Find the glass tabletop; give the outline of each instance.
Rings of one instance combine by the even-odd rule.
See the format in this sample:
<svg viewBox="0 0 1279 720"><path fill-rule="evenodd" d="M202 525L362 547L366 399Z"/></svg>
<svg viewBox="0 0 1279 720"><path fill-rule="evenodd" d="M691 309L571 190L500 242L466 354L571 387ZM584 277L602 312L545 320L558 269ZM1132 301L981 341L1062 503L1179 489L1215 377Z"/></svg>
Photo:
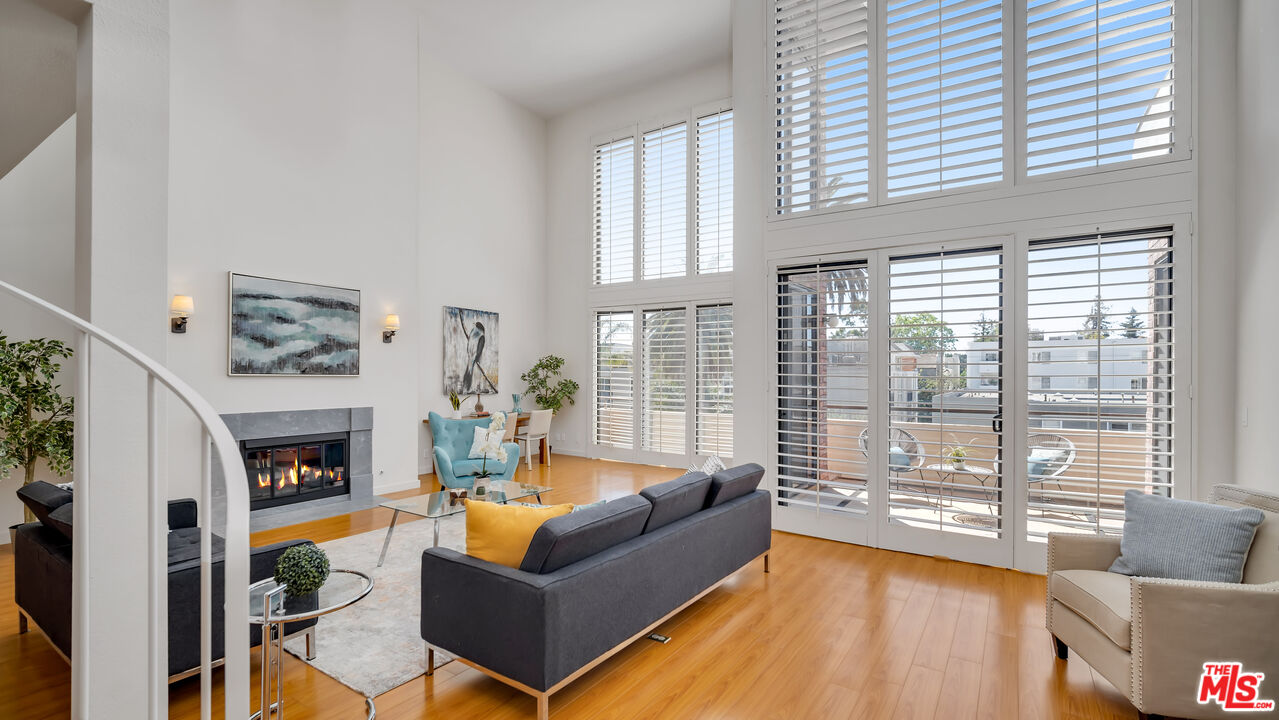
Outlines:
<svg viewBox="0 0 1279 720"><path fill-rule="evenodd" d="M358 571L338 569L332 569L328 578L320 589L306 596L292 597L286 592L275 592L282 587L273 577L249 585L249 623L263 624L263 602L269 597L272 603L271 622L289 622L317 617L341 609L361 600L372 590L373 580L367 575Z"/></svg>
<svg viewBox="0 0 1279 720"><path fill-rule="evenodd" d="M468 499L501 503L551 492L551 487L536 485L513 481L492 481L485 497L476 498L473 490L445 490L382 503L383 507L427 518L439 518L463 512L465 507L461 500L463 491Z"/></svg>

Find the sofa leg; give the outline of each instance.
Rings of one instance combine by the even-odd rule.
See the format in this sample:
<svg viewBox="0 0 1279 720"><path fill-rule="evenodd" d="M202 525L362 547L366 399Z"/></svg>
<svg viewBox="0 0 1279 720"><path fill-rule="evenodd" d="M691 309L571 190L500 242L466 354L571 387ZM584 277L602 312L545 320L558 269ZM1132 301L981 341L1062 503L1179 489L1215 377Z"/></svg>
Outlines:
<svg viewBox="0 0 1279 720"><path fill-rule="evenodd" d="M19 634L24 634L28 632L29 628L27 616L22 611L18 611L18 622Z"/></svg>
<svg viewBox="0 0 1279 720"><path fill-rule="evenodd" d="M549 695L543 693L537 695L537 716L538 720L549 720Z"/></svg>
<svg viewBox="0 0 1279 720"><path fill-rule="evenodd" d="M1060 660L1068 660L1068 646L1054 635L1053 640L1055 647L1056 655Z"/></svg>
<svg viewBox="0 0 1279 720"><path fill-rule="evenodd" d="M426 676L433 676L435 667L435 655L433 647L428 644L426 651Z"/></svg>
<svg viewBox="0 0 1279 720"><path fill-rule="evenodd" d="M306 630L304 634L305 640L305 659L312 662L316 656L316 627L312 626Z"/></svg>
<svg viewBox="0 0 1279 720"><path fill-rule="evenodd" d="M764 562L764 573L770 573L770 553L765 553L763 558Z"/></svg>

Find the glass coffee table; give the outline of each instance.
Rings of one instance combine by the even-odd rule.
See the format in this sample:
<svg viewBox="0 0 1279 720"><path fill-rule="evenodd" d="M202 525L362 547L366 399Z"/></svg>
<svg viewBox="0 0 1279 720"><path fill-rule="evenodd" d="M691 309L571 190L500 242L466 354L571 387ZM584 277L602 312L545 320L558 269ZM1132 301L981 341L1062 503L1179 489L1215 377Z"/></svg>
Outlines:
<svg viewBox="0 0 1279 720"><path fill-rule="evenodd" d="M439 523L442 518L464 512L463 496L472 500L481 500L503 504L510 501L534 496L540 502L542 493L548 493L554 488L513 481L492 481L485 496L476 499L473 489L461 490L445 490L383 503L379 506L394 510L394 514L386 535L377 566L383 565L396 523L400 514L405 513L434 520L433 547L439 547Z"/></svg>
<svg viewBox="0 0 1279 720"><path fill-rule="evenodd" d="M324 584L315 593L298 598L287 595L285 586L270 578L249 585L249 622L262 627L262 652L260 710L249 720L268 720L273 712L278 720L283 720L284 714L283 682L281 665L283 656L284 624L316 618L352 605L366 597L373 589L373 581L367 574L352 570L332 569ZM375 719L376 711L372 698L366 698L368 720ZM308 655L312 649L308 643Z"/></svg>

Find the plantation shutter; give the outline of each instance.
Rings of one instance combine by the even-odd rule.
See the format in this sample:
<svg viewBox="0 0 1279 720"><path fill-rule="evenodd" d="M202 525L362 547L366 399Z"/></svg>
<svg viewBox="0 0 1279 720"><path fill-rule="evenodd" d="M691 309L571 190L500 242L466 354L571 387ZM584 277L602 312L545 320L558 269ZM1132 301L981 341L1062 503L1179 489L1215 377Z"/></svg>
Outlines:
<svg viewBox="0 0 1279 720"><path fill-rule="evenodd" d="M779 272L777 292L778 404L778 504L815 507L820 511L867 516L867 455L860 443L861 433L867 426L870 400L869 385L869 274L864 262L790 268Z"/></svg>
<svg viewBox="0 0 1279 720"><path fill-rule="evenodd" d="M634 313L627 312L601 312L596 314L594 360L594 438L596 444L631 450L634 445Z"/></svg>
<svg viewBox="0 0 1279 720"><path fill-rule="evenodd" d="M871 61L867 0L775 0L773 7L775 147L775 214L789 215L870 200L870 91Z"/></svg>
<svg viewBox="0 0 1279 720"><path fill-rule="evenodd" d="M1174 58L1174 0L1134 0L1122 3L1104 0L1029 0L1026 27L1027 71L1026 107L1027 173L1034 175L1170 154L1173 150Z"/></svg>
<svg viewBox="0 0 1279 720"><path fill-rule="evenodd" d="M641 449L654 452L684 454L686 447L686 422L687 324L685 307L643 311L643 343L641 351L642 362Z"/></svg>
<svg viewBox="0 0 1279 720"><path fill-rule="evenodd" d="M733 264L733 116L731 109L696 119L696 182L695 243L698 274L731 271Z"/></svg>
<svg viewBox="0 0 1279 720"><path fill-rule="evenodd" d="M632 281L634 273L634 184L635 140L631 136L597 146L594 153L593 229L594 241L594 281L596 285Z"/></svg>
<svg viewBox="0 0 1279 720"><path fill-rule="evenodd" d="M899 0L886 6L886 193L889 198L998 181L1003 178L1003 0Z"/></svg>
<svg viewBox="0 0 1279 720"><path fill-rule="evenodd" d="M696 417L695 452L699 455L714 455L726 458L733 456L733 305L697 306L696 313Z"/></svg>
<svg viewBox="0 0 1279 720"><path fill-rule="evenodd" d="M1175 349L1173 341L1174 266L1171 229L1163 228L1144 232L1108 234L1031 243L1028 255L1027 295L1029 332L1028 375L1028 536L1041 539L1050 531L1120 534L1124 523L1123 493L1130 489L1171 496L1174 476L1174 383Z"/></svg>
<svg viewBox="0 0 1279 720"><path fill-rule="evenodd" d="M682 122L645 133L643 139L641 170L642 196L641 206L642 278L647 279L684 276L687 272L686 265L689 220L688 215L688 124Z"/></svg>

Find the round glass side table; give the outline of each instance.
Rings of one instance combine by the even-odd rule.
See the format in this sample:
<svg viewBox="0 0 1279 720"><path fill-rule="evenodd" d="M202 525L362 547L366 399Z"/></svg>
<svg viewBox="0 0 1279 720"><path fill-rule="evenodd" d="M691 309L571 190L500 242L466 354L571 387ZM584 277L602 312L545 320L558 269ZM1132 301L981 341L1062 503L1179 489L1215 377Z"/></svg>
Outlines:
<svg viewBox="0 0 1279 720"><path fill-rule="evenodd" d="M322 587L313 593L300 597L288 596L285 586L270 578L249 585L249 622L262 627L262 649L260 709L249 720L269 720L270 714L275 713L277 720L283 720L284 709L282 669L284 624L315 618L347 607L361 600L371 592L374 582L367 574L353 570L333 569ZM376 711L373 700L367 697L368 720L374 720Z"/></svg>

